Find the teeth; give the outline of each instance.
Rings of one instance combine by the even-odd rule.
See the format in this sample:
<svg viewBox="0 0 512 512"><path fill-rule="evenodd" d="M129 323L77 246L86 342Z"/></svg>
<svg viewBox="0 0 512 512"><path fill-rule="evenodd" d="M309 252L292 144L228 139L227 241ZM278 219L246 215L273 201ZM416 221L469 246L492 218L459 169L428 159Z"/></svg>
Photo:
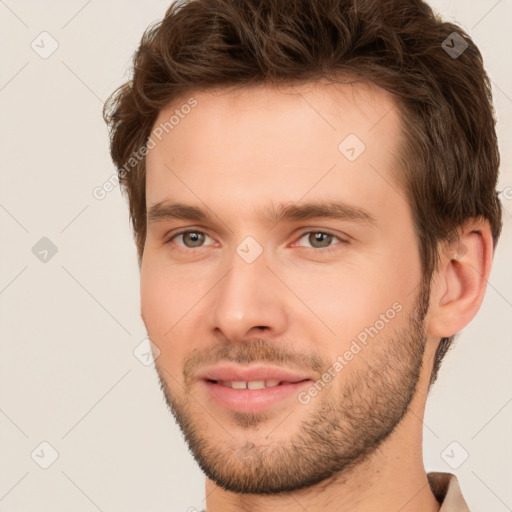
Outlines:
<svg viewBox="0 0 512 512"><path fill-rule="evenodd" d="M227 387L230 387L234 389L262 389L266 387L274 387L280 384L280 380L270 380L264 381L259 381L219 381L217 382Z"/></svg>
<svg viewBox="0 0 512 512"><path fill-rule="evenodd" d="M248 382L247 383L247 389L262 389L266 387L265 385L265 381L250 381Z"/></svg>

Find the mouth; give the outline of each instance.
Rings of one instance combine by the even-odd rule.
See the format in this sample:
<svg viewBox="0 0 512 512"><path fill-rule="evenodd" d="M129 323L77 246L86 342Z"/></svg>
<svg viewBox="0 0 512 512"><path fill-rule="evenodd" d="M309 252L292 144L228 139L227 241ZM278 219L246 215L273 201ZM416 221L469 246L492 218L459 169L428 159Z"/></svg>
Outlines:
<svg viewBox="0 0 512 512"><path fill-rule="evenodd" d="M249 413L257 413L272 408L289 406L292 399L297 397L298 393L305 387L313 383L312 376L292 369L276 366L257 364L242 366L229 362L205 368L202 373L198 375L198 381L203 384L208 401L226 410Z"/></svg>
<svg viewBox="0 0 512 512"><path fill-rule="evenodd" d="M221 385L229 388L236 389L244 389L255 390L267 388L273 388L279 386L291 384L295 384L306 381L311 379L305 379L297 381L281 381L277 379L264 380L242 381L230 381L218 380L206 379L208 382Z"/></svg>

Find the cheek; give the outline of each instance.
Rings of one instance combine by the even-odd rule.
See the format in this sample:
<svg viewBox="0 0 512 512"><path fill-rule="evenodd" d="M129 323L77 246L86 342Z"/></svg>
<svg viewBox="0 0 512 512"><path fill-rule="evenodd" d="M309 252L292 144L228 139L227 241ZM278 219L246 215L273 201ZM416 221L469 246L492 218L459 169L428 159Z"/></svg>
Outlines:
<svg viewBox="0 0 512 512"><path fill-rule="evenodd" d="M159 263L149 256L145 255L141 269L140 282L140 291L141 309L144 319L145 324L149 334L157 340L162 338L173 326L176 321L174 318L177 308L178 297L180 296L175 287L175 281L169 271L165 271Z"/></svg>
<svg viewBox="0 0 512 512"><path fill-rule="evenodd" d="M179 265L169 263L165 258L149 251L145 254L141 269L140 280L140 293L141 309L147 331L153 342L157 344L163 356L172 353L173 361L179 360L181 354L185 352L185 348L191 349L190 340L194 338L198 328L198 312L201 305L200 301L207 293L209 280L205 273L200 274L191 267L185 269Z"/></svg>
<svg viewBox="0 0 512 512"><path fill-rule="evenodd" d="M296 294L309 309L317 315L322 322L319 326L326 325L339 344L336 349L340 349L362 329L367 325L370 320L380 312L381 306L385 301L382 292L384 288L376 288L372 275L371 267L364 265L359 266L352 265L348 268L344 266L337 266L312 274L298 282L294 290Z"/></svg>
<svg viewBox="0 0 512 512"><path fill-rule="evenodd" d="M408 258L398 255L396 247L380 251L379 255L373 254L352 258L349 263L321 267L301 273L296 269L287 271L286 282L294 283L293 290L296 295L321 321L318 327L327 326L330 333L337 337L338 342L342 344L354 338L367 327L373 325L390 310L393 318L397 309L406 310L413 302L417 292L411 293L419 283L420 269L413 254ZM398 314L397 320L389 323L394 329L402 323Z"/></svg>
<svg viewBox="0 0 512 512"><path fill-rule="evenodd" d="M184 338L179 334L186 324L186 320L179 322L182 316L180 302L180 296L168 275L164 275L154 266L149 265L141 270L140 292L141 298L141 309L147 333L151 340L160 350L157 363L164 373L163 375L170 387L174 389L174 379L180 380L181 364L185 354L184 349L187 345ZM174 376L172 380L169 375Z"/></svg>

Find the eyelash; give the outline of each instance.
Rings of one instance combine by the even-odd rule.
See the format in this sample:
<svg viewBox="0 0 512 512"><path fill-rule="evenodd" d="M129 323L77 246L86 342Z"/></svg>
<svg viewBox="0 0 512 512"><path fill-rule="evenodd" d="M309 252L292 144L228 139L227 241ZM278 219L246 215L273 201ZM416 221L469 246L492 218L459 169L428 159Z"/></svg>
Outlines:
<svg viewBox="0 0 512 512"><path fill-rule="evenodd" d="M306 235L313 233L317 234L319 233L331 236L338 239L342 244L346 244L347 242L336 235L328 231L318 230L309 230L301 233L297 239L298 240L302 239ZM190 229L186 229L173 234L164 244L166 245L172 242L177 237L186 233L200 233L209 236L205 232L198 230ZM304 247L311 249L316 250L316 252L330 252L336 249L336 243L335 245L324 248ZM186 247L182 246L177 246L182 249L190 251L198 250L204 248L204 246L193 248Z"/></svg>

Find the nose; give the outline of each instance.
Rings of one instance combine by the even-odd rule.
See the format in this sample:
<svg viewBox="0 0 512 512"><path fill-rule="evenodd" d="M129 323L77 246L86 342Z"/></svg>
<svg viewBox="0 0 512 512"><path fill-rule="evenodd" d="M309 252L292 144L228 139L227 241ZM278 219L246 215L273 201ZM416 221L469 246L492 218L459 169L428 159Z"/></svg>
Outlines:
<svg viewBox="0 0 512 512"><path fill-rule="evenodd" d="M211 326L216 335L222 334L230 340L236 340L245 339L252 334L257 336L266 330L266 336L279 336L284 334L288 326L291 297L282 283L270 269L264 251L254 262L248 263L236 253L230 261L231 265L230 269L213 291L212 297L213 305L211 309Z"/></svg>

